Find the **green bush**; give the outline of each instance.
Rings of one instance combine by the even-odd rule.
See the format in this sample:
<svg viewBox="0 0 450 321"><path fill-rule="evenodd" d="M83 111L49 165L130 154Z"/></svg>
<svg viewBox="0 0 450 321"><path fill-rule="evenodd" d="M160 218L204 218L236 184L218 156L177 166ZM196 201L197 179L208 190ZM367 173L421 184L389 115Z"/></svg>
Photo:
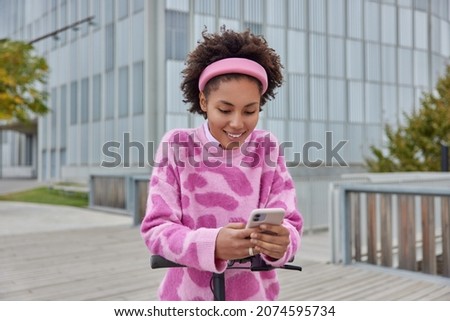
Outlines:
<svg viewBox="0 0 450 321"><path fill-rule="evenodd" d="M388 141L384 153L382 149L371 145L371 150L374 158L366 159L366 164L370 171L375 172L393 172L416 171L441 171L441 143L448 145L450 141L450 66L447 66L446 75L438 80L435 90L430 93L424 93L421 103L421 108L409 116L405 115L406 119L406 124L395 129L388 125L385 130Z"/></svg>

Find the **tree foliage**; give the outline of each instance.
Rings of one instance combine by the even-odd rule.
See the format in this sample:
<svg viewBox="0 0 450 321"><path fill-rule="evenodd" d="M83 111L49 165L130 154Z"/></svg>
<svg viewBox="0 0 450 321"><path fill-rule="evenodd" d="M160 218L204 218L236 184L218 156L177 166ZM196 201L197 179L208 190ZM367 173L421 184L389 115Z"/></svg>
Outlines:
<svg viewBox="0 0 450 321"><path fill-rule="evenodd" d="M23 122L28 121L32 115L41 115L48 112L48 108L46 104L48 93L42 89L48 78L49 68L44 58L39 56L35 55L33 46L27 43L19 41L12 41L8 39L0 39L0 120L17 120Z"/></svg>
<svg viewBox="0 0 450 321"><path fill-rule="evenodd" d="M385 131L387 137L386 154L381 149L371 145L371 150L374 157L371 159L366 159L366 163L370 171L377 172L412 171L441 171L441 143L450 144L450 66L448 66L445 75L438 80L435 90L429 93L424 93L421 101L421 108L409 116L405 115L406 121L404 125L394 129L390 126L386 126Z"/></svg>

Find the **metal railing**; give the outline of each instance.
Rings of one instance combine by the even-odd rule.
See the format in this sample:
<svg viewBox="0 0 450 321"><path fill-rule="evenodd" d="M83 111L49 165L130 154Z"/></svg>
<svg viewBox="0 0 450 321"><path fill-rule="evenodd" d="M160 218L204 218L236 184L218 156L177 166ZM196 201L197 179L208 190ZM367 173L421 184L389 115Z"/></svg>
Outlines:
<svg viewBox="0 0 450 321"><path fill-rule="evenodd" d="M129 206L128 197L129 186L128 177L119 175L115 176L111 175L90 175L90 188L89 203L90 207L96 208L94 207L108 208L111 210L126 212Z"/></svg>
<svg viewBox="0 0 450 321"><path fill-rule="evenodd" d="M140 224L145 214L148 190L149 175L90 175L90 185L89 206L92 208L100 208L104 210L126 214L132 216L132 224L136 226Z"/></svg>
<svg viewBox="0 0 450 321"><path fill-rule="evenodd" d="M396 185L362 184L349 184L339 186L339 222L340 244L340 253L334 255L336 260L339 255L343 264L349 264L353 262L361 262L433 274L437 274L450 277L450 189L443 187L432 187Z"/></svg>

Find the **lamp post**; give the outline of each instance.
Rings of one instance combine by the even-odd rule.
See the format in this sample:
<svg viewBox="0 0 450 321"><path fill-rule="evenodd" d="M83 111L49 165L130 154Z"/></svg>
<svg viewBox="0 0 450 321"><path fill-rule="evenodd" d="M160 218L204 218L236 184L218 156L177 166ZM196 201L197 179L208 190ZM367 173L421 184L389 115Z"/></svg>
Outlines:
<svg viewBox="0 0 450 321"><path fill-rule="evenodd" d="M92 20L96 17L94 16L89 16L89 17L82 19L71 24L61 28L53 31L49 33L34 39L27 43L32 44L50 37L58 38L57 37L58 34L65 31L69 29L77 30L77 26L84 23L88 23L90 25L95 25L94 21Z"/></svg>

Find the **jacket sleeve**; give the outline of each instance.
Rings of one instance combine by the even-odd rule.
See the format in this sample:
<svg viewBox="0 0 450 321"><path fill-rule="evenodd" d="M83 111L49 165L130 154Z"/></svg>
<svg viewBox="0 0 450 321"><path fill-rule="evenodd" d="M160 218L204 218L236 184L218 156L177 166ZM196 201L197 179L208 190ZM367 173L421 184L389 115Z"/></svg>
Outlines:
<svg viewBox="0 0 450 321"><path fill-rule="evenodd" d="M205 271L220 273L226 269L226 261L215 260L215 242L220 228L204 228L194 229L189 226L189 217L184 217L181 205L180 184L180 178L171 156L168 139L163 139L155 158L155 164L149 185L146 213L141 225L141 234L150 252L154 254L160 255L169 260L183 265Z"/></svg>
<svg viewBox="0 0 450 321"><path fill-rule="evenodd" d="M303 218L297 207L297 200L295 186L294 182L286 166L285 159L277 148L276 154L277 160L275 169L272 176L263 184L267 184L267 201L264 207L268 208L275 207L280 207L285 209L286 213L283 224L289 231L290 235L290 243L284 256L277 260L262 254L262 257L266 263L277 267L286 264L290 259L294 257L300 246L301 238L303 227Z"/></svg>

